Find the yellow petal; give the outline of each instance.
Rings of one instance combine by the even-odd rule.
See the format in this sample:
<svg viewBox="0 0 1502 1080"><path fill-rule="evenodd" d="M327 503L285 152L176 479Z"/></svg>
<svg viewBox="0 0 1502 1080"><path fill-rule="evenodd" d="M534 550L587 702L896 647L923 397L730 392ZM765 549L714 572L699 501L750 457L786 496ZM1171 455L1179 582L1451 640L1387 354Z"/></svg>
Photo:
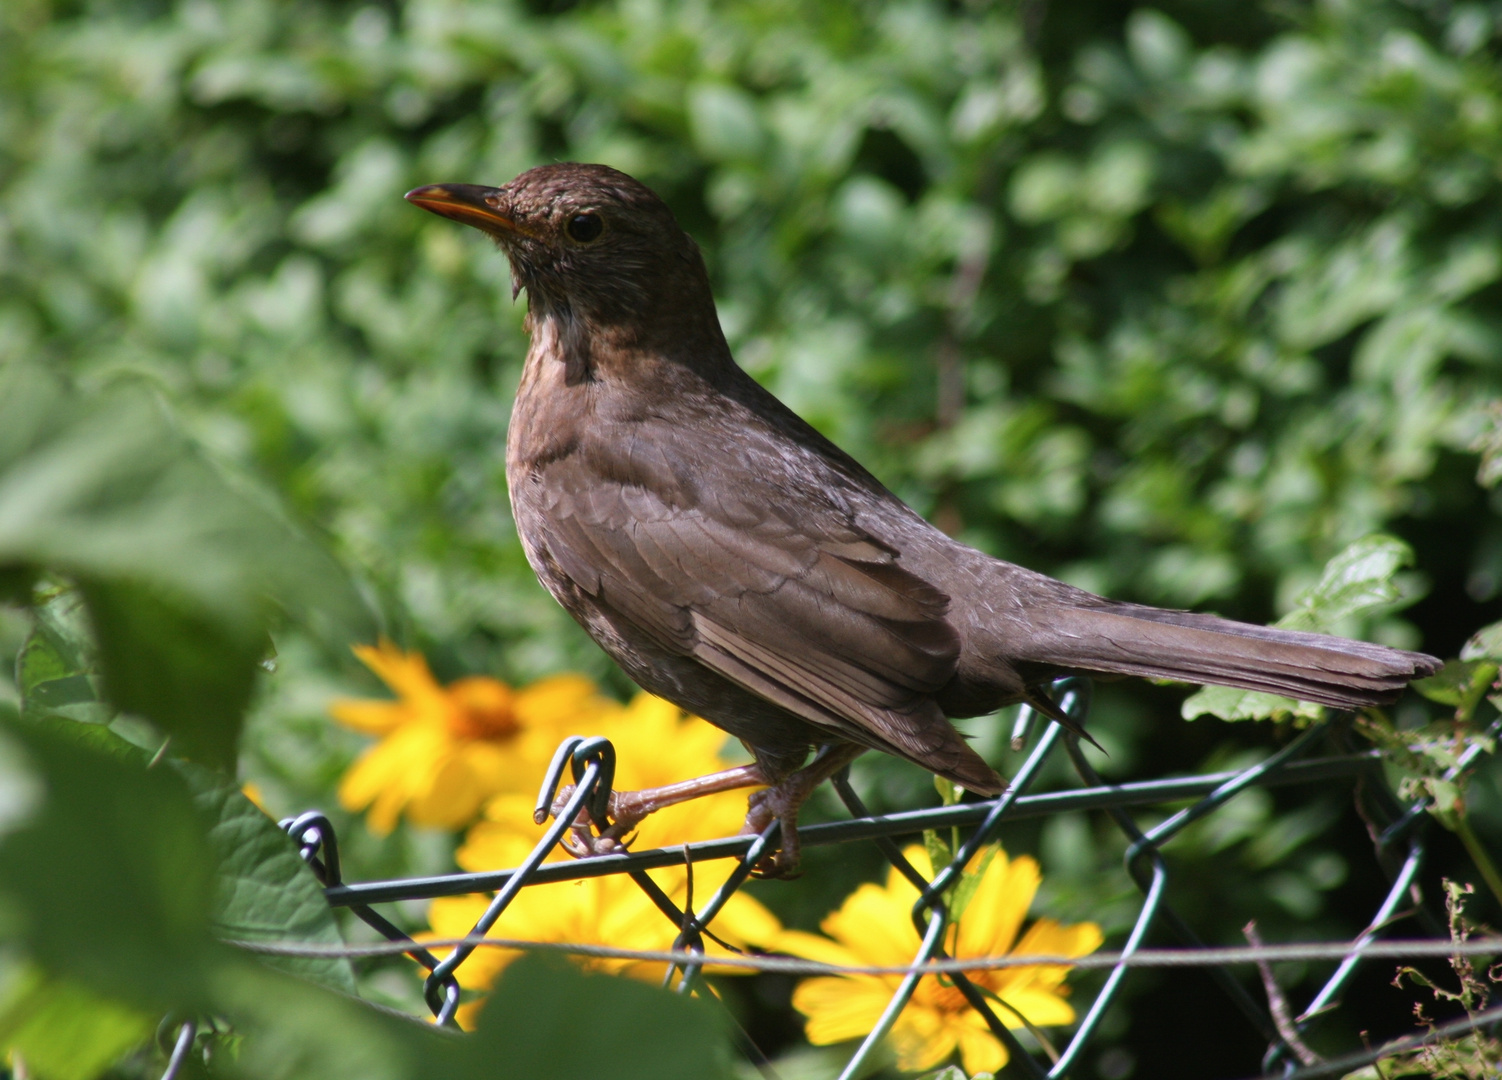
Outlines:
<svg viewBox="0 0 1502 1080"><path fill-rule="evenodd" d="M455 829L465 826L474 819L486 799L495 792L490 785L482 783L472 766L456 751L451 751L433 768L416 788L406 808L408 819L415 824L432 828Z"/></svg>
<svg viewBox="0 0 1502 1080"><path fill-rule="evenodd" d="M388 734L412 718L412 713L408 706L400 702L381 701L358 699L337 699L329 704L328 711L335 720L345 726L365 734L379 736Z"/></svg>
<svg viewBox="0 0 1502 1080"><path fill-rule="evenodd" d="M354 763L341 780L338 792L341 805L350 810L359 810L379 801L383 804L381 815L384 826L372 822L372 827L389 832L395 821L391 808L394 803L397 814L411 795L415 781L426 775L436 766L444 751L444 741L440 733L424 726L406 726L368 750Z"/></svg>
<svg viewBox="0 0 1502 1080"><path fill-rule="evenodd" d="M442 698L442 691L434 679L424 657L418 652L405 652L383 637L376 647L355 646L353 650L360 660L402 698L428 702Z"/></svg>
<svg viewBox="0 0 1502 1080"><path fill-rule="evenodd" d="M979 1029L968 1024L957 1033L961 1060L965 1071L969 1076L987 1072L995 1073L999 1071L1010 1061L1007 1049L983 1023Z"/></svg>
<svg viewBox="0 0 1502 1080"><path fill-rule="evenodd" d="M1076 1015L1071 1005L1056 993L1034 988L1026 988L1019 990L1011 990L999 995L1009 1006L1036 1027L1056 1026L1072 1024ZM997 1013L1009 1029L1023 1027L1021 1020L1007 1009L996 1009Z"/></svg>
<svg viewBox="0 0 1502 1080"><path fill-rule="evenodd" d="M586 677L578 674L563 674L540 680L516 692L514 706L518 722L526 727L542 727L559 730L559 739L565 734L593 734L583 729L591 719L596 723L613 708L619 709L618 705L603 698L594 683ZM564 731L564 729L578 727L578 731Z"/></svg>
<svg viewBox="0 0 1502 1080"><path fill-rule="evenodd" d="M474 872L505 869L517 866L530 854L541 834L541 829L533 826L537 836L529 835L517 828L488 821L481 821L469 829L463 842L455 853L456 862L463 869ZM544 860L554 862L569 858L556 847Z"/></svg>
<svg viewBox="0 0 1502 1080"><path fill-rule="evenodd" d="M489 896L468 895L464 896L436 898L430 905L429 914L430 933L414 935L419 941L432 938L458 938L468 936L490 903ZM462 986L468 989L489 987L505 967L520 955L519 951L485 946L475 950L456 972ZM446 957L451 950L444 948L434 948L435 954ZM490 936L518 937L493 930Z"/></svg>
<svg viewBox="0 0 1502 1080"><path fill-rule="evenodd" d="M899 1067L909 1071L924 1071L940 1065L952 1055L958 1043L963 1026L962 1014L939 1012L912 1003L906 1008L893 1026L890 1041L897 1054Z"/></svg>
<svg viewBox="0 0 1502 1080"><path fill-rule="evenodd" d="M638 826L631 848L636 851L662 847L675 847L685 843L727 837L736 835L744 821L747 807L745 793L738 791L730 791L693 800L663 809L649 816Z"/></svg>
<svg viewBox="0 0 1502 1080"><path fill-rule="evenodd" d="M488 1000L488 995L483 997L463 1003L458 1007L455 1013L455 1021L462 1031L471 1032L477 1028L479 1014Z"/></svg>
<svg viewBox="0 0 1502 1080"><path fill-rule="evenodd" d="M890 882L886 889L870 884L860 886L839 909L821 923L821 930L861 955L867 964L893 965L909 963L921 943L911 920L911 900L917 896L916 890L905 882Z"/></svg>
<svg viewBox="0 0 1502 1080"><path fill-rule="evenodd" d="M1056 955L1074 957L1086 955L1095 951L1103 942L1103 936L1099 926L1091 922L1063 925L1050 918L1039 918L1012 951L1018 955Z"/></svg>
<svg viewBox="0 0 1502 1080"><path fill-rule="evenodd" d="M276 815L271 814L265 804L263 793L259 785L252 781L248 781L241 786L241 793L266 815L275 819Z"/></svg>
<svg viewBox="0 0 1502 1080"><path fill-rule="evenodd" d="M859 966L871 963L847 947L822 936L787 928L773 941L764 944L767 948L794 956L822 963L846 966Z"/></svg>
<svg viewBox="0 0 1502 1080"><path fill-rule="evenodd" d="M711 927L718 936L739 945L753 945L763 948L770 948L783 932L780 920L769 910L752 896L743 892L737 892L731 898L714 921ZM747 973L752 973L750 969L735 969Z"/></svg>
<svg viewBox="0 0 1502 1080"><path fill-rule="evenodd" d="M536 825L532 818L535 796L512 791L492 797L484 807L484 819L471 827L456 854L456 860L462 868L475 872L513 867L520 863L543 837L545 826ZM544 859L550 862L570 859L568 854L556 846Z"/></svg>
<svg viewBox="0 0 1502 1080"><path fill-rule="evenodd" d="M793 993L792 1002L795 1009L807 1017L806 1035L813 1045L829 1045L870 1034L891 998L892 989L874 977L816 977L801 982Z"/></svg>
<svg viewBox="0 0 1502 1080"><path fill-rule="evenodd" d="M1079 956L1094 951L1102 942L1101 930L1091 922L1062 927L1054 920L1045 918L1037 921L1013 950L1013 955ZM982 981L1006 1000L1024 990L1061 994L1069 969L1059 965L1042 966L1000 969L982 974Z"/></svg>
<svg viewBox="0 0 1502 1080"><path fill-rule="evenodd" d="M985 872L959 922L957 953L961 956L1001 955L1010 950L1041 881L1037 861L1025 855L1009 861L1004 851L998 850Z"/></svg>

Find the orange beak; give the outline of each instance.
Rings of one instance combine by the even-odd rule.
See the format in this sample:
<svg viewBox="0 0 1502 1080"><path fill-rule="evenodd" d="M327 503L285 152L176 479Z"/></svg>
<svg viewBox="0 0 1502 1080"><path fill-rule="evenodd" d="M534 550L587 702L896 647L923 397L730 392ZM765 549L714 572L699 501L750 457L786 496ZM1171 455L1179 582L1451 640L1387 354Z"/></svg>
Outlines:
<svg viewBox="0 0 1502 1080"><path fill-rule="evenodd" d="M513 220L496 209L501 203L500 189L470 184L437 184L419 187L406 193L405 198L415 205L434 213L477 228L501 240L529 234Z"/></svg>

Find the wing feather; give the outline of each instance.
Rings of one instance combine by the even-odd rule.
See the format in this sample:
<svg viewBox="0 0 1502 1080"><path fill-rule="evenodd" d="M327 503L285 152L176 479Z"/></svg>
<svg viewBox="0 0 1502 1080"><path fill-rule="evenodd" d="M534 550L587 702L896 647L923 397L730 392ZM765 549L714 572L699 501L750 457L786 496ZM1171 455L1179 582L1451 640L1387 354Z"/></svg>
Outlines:
<svg viewBox="0 0 1502 1080"><path fill-rule="evenodd" d="M617 455L603 469L580 453L548 463L544 545L562 572L658 642L842 738L910 757L959 741L930 698L953 674L961 644L946 619L948 596L903 568L896 548L858 528L850 514L831 500L816 506L797 505L815 495L783 490L734 494L695 489L664 455L637 439L626 457Z"/></svg>

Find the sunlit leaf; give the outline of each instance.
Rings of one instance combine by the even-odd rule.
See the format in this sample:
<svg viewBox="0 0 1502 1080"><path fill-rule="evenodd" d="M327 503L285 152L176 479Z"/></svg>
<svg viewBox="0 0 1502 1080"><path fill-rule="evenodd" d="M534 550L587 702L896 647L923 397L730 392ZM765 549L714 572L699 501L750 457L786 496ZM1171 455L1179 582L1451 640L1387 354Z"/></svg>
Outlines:
<svg viewBox="0 0 1502 1080"><path fill-rule="evenodd" d="M208 840L217 857L213 927L216 936L230 941L300 943L336 947L344 943L321 887L285 832L227 779L213 771L184 763L179 767L188 782L194 801L209 823ZM349 961L341 958L266 957L266 963L335 990L355 995L355 982Z"/></svg>
<svg viewBox="0 0 1502 1080"><path fill-rule="evenodd" d="M48 978L37 970L26 971L10 989L9 997L0 1007L0 1047L21 1059L28 1072L43 1080L94 1080L129 1050L148 1040L159 1020L151 1014L102 997L70 981Z"/></svg>

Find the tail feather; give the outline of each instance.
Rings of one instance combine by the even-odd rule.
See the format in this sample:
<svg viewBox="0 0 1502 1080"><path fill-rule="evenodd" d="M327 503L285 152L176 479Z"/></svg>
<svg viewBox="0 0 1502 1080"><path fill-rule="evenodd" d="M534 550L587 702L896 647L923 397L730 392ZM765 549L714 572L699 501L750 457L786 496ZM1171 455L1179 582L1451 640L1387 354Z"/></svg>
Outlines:
<svg viewBox="0 0 1502 1080"><path fill-rule="evenodd" d="M1143 676L1269 692L1339 708L1350 708L1391 703L1412 679L1432 674L1441 664L1435 657L1327 635L1250 625L1207 615L1102 601L1097 604L1060 606L1044 621L1048 628L1035 642L1038 654L1024 659L1076 670Z"/></svg>

